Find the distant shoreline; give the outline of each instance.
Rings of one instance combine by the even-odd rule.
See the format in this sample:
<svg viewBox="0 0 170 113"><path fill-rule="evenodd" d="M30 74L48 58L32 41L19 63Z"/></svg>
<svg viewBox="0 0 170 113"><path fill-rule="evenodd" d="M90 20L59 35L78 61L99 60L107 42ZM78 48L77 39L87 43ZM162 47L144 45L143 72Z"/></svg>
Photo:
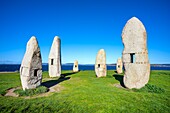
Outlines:
<svg viewBox="0 0 170 113"><path fill-rule="evenodd" d="M170 64L149 64L152 66L165 66L168 67L166 66L170 67ZM5 64L0 64L1 65L22 65L20 64L7 64L3 63ZM61 64L64 65L73 65L75 63L63 63L65 64ZM106 64L109 66L115 66L117 64L115 63L111 64ZM94 64L78 64L81 65L96 65ZM48 63L42 63L42 65L48 65Z"/></svg>
<svg viewBox="0 0 170 113"><path fill-rule="evenodd" d="M7 72L9 71L2 71L4 72L0 72L1 73L18 73L20 72L13 71Z"/></svg>
<svg viewBox="0 0 170 113"><path fill-rule="evenodd" d="M22 64L0 64L0 72L4 72L5 73L10 72L8 73L13 72L19 72L20 68L20 65ZM153 70L170 70L170 64L151 64L150 69ZM94 70L95 68L94 69L94 64L79 64L79 70L83 70L81 71L88 70ZM62 64L62 70L72 70L73 68L73 64ZM107 70L116 70L116 64L107 64ZM43 64L42 67L42 71L48 71L48 64Z"/></svg>

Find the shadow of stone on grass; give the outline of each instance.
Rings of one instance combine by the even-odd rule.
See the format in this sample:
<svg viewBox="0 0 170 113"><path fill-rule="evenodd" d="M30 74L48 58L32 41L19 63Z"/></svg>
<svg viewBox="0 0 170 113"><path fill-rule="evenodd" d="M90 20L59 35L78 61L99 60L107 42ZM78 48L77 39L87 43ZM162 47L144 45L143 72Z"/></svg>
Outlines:
<svg viewBox="0 0 170 113"><path fill-rule="evenodd" d="M78 73L80 71L76 72L72 72L66 73L61 74L61 77L65 77L71 75Z"/></svg>
<svg viewBox="0 0 170 113"><path fill-rule="evenodd" d="M60 77L59 79L55 80L50 80L42 83L41 85L46 87L49 88L60 83L61 82L66 81L64 80L69 80L71 78L69 77Z"/></svg>
<svg viewBox="0 0 170 113"><path fill-rule="evenodd" d="M123 76L118 74L114 74L113 77L120 82L120 85L124 88L126 88L123 81Z"/></svg>

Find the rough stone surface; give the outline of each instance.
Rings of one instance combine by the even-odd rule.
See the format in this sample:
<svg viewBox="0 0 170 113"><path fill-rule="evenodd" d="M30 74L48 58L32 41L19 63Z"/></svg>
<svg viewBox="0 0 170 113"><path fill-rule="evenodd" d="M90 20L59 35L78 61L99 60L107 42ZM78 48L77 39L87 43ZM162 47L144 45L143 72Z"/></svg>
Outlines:
<svg viewBox="0 0 170 113"><path fill-rule="evenodd" d="M27 45L26 51L23 59L22 62L20 69L20 76L23 90L28 89L33 89L40 85L41 85L42 79L42 61L41 56L40 49L38 45L38 43L35 37L33 35L28 42Z"/></svg>
<svg viewBox="0 0 170 113"><path fill-rule="evenodd" d="M73 66L73 72L78 72L79 70L78 65L78 61L76 59Z"/></svg>
<svg viewBox="0 0 170 113"><path fill-rule="evenodd" d="M122 66L123 68L122 59L120 58L118 58L116 68L116 70L118 74L122 73Z"/></svg>
<svg viewBox="0 0 170 113"><path fill-rule="evenodd" d="M144 86L148 83L150 74L150 65L148 57L147 42L147 36L145 28L141 21L135 17L133 17L127 22L122 32L122 40L124 45L124 49L122 54L123 58L123 64L125 69L124 80L123 78L124 84L128 89L136 88L138 89Z"/></svg>
<svg viewBox="0 0 170 113"><path fill-rule="evenodd" d="M55 36L52 44L49 56L49 62L48 60L49 64L49 76L52 77L59 77L61 74L61 51L60 44L60 40L58 36Z"/></svg>
<svg viewBox="0 0 170 113"><path fill-rule="evenodd" d="M100 49L96 57L95 68L95 72L97 77L105 77L107 73L106 60L106 54L104 50L105 49Z"/></svg>

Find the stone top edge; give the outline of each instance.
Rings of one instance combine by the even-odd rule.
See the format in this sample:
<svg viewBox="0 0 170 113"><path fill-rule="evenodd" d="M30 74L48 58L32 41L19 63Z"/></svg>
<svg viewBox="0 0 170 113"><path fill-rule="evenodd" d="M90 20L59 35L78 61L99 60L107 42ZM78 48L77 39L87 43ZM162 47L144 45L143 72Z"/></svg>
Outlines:
<svg viewBox="0 0 170 113"><path fill-rule="evenodd" d="M54 39L55 40L60 40L59 36L55 36Z"/></svg>

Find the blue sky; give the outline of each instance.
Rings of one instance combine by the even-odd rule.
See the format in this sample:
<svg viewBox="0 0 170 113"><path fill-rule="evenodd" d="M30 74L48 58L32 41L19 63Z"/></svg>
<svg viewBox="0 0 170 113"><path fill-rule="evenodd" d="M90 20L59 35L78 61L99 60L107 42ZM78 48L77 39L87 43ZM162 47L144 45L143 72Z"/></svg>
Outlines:
<svg viewBox="0 0 170 113"><path fill-rule="evenodd" d="M59 36L61 40L62 59L62 63L70 63L77 59L79 63L86 64L94 64L97 52L101 48L105 49L107 58L107 63L116 63L117 58L120 57L123 50L123 46L122 42L121 37L122 30L128 19L135 16L141 20L145 26L147 31L148 39L148 44L149 58L151 63L170 63L170 28L169 30L170 22L170 2L167 0L0 0L0 63L21 63L23 57L26 49L26 44L29 39L33 34L38 40L41 51L43 62L47 63L48 59L48 56L54 36Z"/></svg>

